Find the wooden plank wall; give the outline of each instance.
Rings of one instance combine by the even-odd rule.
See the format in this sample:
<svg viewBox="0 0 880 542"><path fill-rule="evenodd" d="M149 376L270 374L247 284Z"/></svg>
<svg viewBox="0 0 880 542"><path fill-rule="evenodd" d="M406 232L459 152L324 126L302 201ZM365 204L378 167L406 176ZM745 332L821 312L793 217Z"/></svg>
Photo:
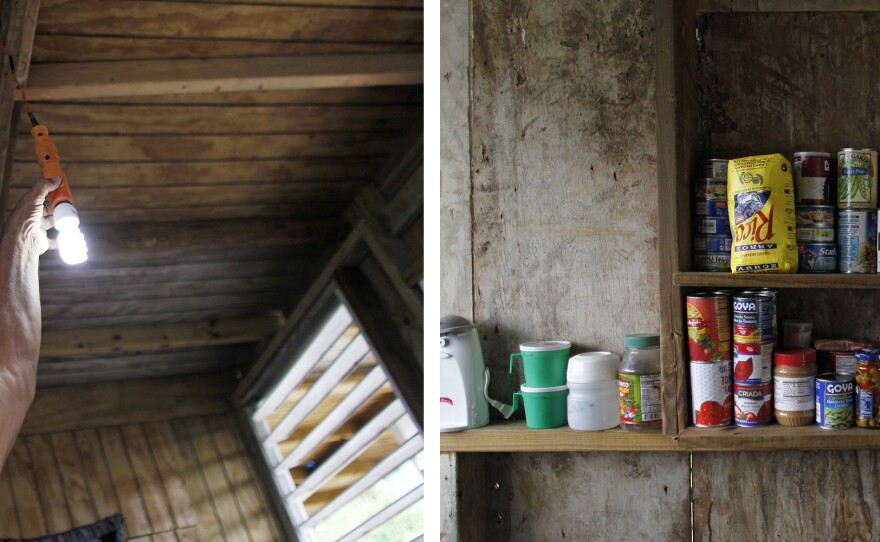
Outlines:
<svg viewBox="0 0 880 542"><path fill-rule="evenodd" d="M165 541L226 540L256 541L281 539L261 486L257 481L252 460L246 452L231 414L224 414L23 435L17 442L0 478L0 537L33 537L66 530L78 525L87 524L120 511L126 515L128 537L133 540Z"/></svg>

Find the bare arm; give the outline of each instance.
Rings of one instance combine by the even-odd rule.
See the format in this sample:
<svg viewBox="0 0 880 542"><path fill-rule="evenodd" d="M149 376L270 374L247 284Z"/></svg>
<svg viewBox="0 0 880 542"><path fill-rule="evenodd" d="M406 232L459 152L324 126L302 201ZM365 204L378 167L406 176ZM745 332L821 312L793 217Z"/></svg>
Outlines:
<svg viewBox="0 0 880 542"><path fill-rule="evenodd" d="M60 182L41 179L22 198L10 216L0 243L0 471L9 454L19 432L26 413L34 397L36 381L36 372L41 336L41 312L39 294L38 269L39 257L48 247L48 241L42 225L44 199L49 192L57 188Z"/></svg>

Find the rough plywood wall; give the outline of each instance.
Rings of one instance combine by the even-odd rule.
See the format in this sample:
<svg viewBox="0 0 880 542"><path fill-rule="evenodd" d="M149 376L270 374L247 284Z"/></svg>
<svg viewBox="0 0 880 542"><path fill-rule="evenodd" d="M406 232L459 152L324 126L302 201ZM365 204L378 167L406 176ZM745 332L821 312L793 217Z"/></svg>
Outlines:
<svg viewBox="0 0 880 542"><path fill-rule="evenodd" d="M489 519L486 539L517 541L622 539L639 540L688 540L690 536L690 498L687 480L689 468L687 454L650 454L628 453L588 454L517 454L490 455L487 473L488 490L487 509Z"/></svg>

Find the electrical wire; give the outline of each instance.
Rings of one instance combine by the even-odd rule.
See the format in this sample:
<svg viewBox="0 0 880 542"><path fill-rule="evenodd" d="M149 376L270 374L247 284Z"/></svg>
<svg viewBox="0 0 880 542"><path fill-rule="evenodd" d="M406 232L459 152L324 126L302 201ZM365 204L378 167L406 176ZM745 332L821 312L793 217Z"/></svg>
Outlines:
<svg viewBox="0 0 880 542"><path fill-rule="evenodd" d="M4 40L0 37L0 49L4 55L8 58L10 65L13 80L20 91L26 112L30 115L31 113L31 109L26 92L26 85L20 82L16 70L16 66L12 55L7 48ZM0 13L2 13L3 0L0 0Z"/></svg>

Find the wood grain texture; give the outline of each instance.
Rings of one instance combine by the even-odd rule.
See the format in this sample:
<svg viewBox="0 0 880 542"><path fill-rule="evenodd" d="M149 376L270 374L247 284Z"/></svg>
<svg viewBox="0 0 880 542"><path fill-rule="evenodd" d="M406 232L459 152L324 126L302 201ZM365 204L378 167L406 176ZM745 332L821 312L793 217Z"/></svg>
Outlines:
<svg viewBox="0 0 880 542"><path fill-rule="evenodd" d="M71 526L85 525L103 517L98 515L89 490L89 481L81 459L73 432L58 432L49 436L71 517Z"/></svg>
<svg viewBox="0 0 880 542"><path fill-rule="evenodd" d="M121 431L121 427L102 427L97 430L104 452L115 490L119 498L121 509L126 517L126 529L129 537L150 535L153 531L147 512L144 499L135 476L134 468L127 452Z"/></svg>
<svg viewBox="0 0 880 542"><path fill-rule="evenodd" d="M49 532L45 513L42 505L35 475L39 470L39 466L35 467L26 443L25 439L19 438L14 445L3 469L11 476L11 489L15 500L19 526L23 537L33 537L45 535Z"/></svg>
<svg viewBox="0 0 880 542"><path fill-rule="evenodd" d="M17 515L16 504L12 488L12 477L7 469L0 472L0 537L9 537L7 538L21 537L21 530Z"/></svg>
<svg viewBox="0 0 880 542"><path fill-rule="evenodd" d="M96 429L83 429L75 432L76 443L88 484L90 496L98 517L102 518L110 516L121 510L117 489L113 483L105 453Z"/></svg>
<svg viewBox="0 0 880 542"><path fill-rule="evenodd" d="M688 484L689 459L687 454L639 454L635 453L561 454L500 454L491 456L485 473L487 518L494 518L493 523L487 523L484 539L519 541L544 540L588 540L602 532L602 537L631 537L655 540L687 540L690 536L690 500Z"/></svg>
<svg viewBox="0 0 880 542"><path fill-rule="evenodd" d="M29 451L30 458L35 467L34 471L41 505L45 516L48 532L52 533L65 531L74 526L72 520L51 440L49 435L30 435L24 438Z"/></svg>
<svg viewBox="0 0 880 542"><path fill-rule="evenodd" d="M506 359L520 342L553 338L571 340L574 351L603 350L622 353L623 334L657 331L659 306L657 261L656 142L654 135L654 68L642 58L653 53L653 2L611 3L587 6L577 1L545 4L473 2L471 166L473 170L474 315L488 365L493 372L490 396L507 400L522 376L507 377Z"/></svg>
<svg viewBox="0 0 880 542"><path fill-rule="evenodd" d="M153 455L150 449L142 426L138 424L128 424L121 428L124 444L131 462L139 491L145 503L145 509L149 517L153 533L171 531L175 526L174 519L168 502L168 498Z"/></svg>

